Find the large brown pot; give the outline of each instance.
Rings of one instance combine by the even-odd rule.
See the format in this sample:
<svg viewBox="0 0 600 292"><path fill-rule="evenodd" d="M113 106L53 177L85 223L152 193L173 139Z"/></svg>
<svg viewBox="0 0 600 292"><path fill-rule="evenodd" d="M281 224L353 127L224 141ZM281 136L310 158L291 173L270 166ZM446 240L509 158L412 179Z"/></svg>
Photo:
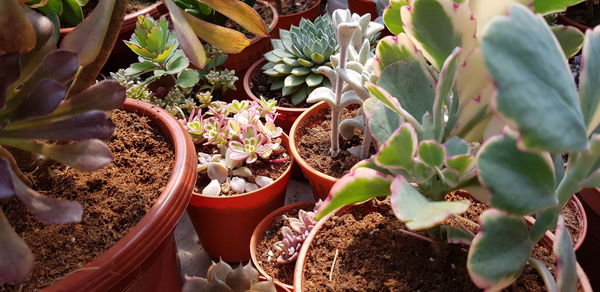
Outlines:
<svg viewBox="0 0 600 292"><path fill-rule="evenodd" d="M286 188L291 176L291 169L294 163L291 159L290 164L284 173L271 184L255 191L239 195L227 196L210 196L194 193L188 207L188 213L198 236L203 247L213 258L221 258L226 261L231 262L247 261L250 257L249 245L251 236L254 229L261 220L272 211L282 206L285 200ZM285 134L282 143L289 153L288 139Z"/></svg>
<svg viewBox="0 0 600 292"><path fill-rule="evenodd" d="M581 247L577 252L577 256L578 260L590 278L592 285L596 291L600 291L600 264L598 261L600 258L600 234L600 189L597 188L583 189L579 194L587 215L588 221L589 222L587 236Z"/></svg>
<svg viewBox="0 0 600 292"><path fill-rule="evenodd" d="M313 21L322 13L321 8L321 0L316 0L316 3L311 7L306 10L292 14L288 15L284 15L280 14L279 16L279 20L276 27L273 31L272 38L279 38L279 29L283 29L288 30L293 25L298 26L302 18ZM273 4L274 0L271 0L269 2Z"/></svg>
<svg viewBox="0 0 600 292"><path fill-rule="evenodd" d="M260 58L266 53L272 50L271 39L274 35L275 29L279 20L279 16L277 11L270 3L260 0L258 2L268 6L271 10L273 14L273 19L271 23L268 27L268 31L270 32L270 37L255 37L250 40L250 45L238 54L229 54L227 60L222 66L231 70L235 70L238 76L250 67L256 60Z"/></svg>
<svg viewBox="0 0 600 292"><path fill-rule="evenodd" d="M321 172L315 169L306 162L300 155L297 148L298 142L298 130L308 118L317 114L320 110L328 107L327 102L320 102L307 110L298 117L292 126L290 133L290 147L291 153L295 161L298 163L305 178L307 178L312 189L315 200L321 199L325 200L331 188L338 179Z"/></svg>
<svg viewBox="0 0 600 292"><path fill-rule="evenodd" d="M327 220L334 216L343 214L350 212L351 208L359 208L360 212L366 215L371 212L376 211L375 208L370 207L367 203L359 205L354 205L346 206L335 211L320 220L312 230L304 242L298 256L294 272L294 291L299 292L303 291L304 285L304 272L308 256L308 252L311 247L316 236ZM588 278L586 274L579 264L577 264L577 273L580 285L584 292L591 292L593 291ZM550 246L554 239L553 233L547 233L541 244Z"/></svg>
<svg viewBox="0 0 600 292"><path fill-rule="evenodd" d="M169 138L174 147L175 155L172 173L163 191L146 215L125 236L109 249L82 268L73 272L42 291L138 291L142 292L155 291L179 291L181 287L179 271L179 266L173 234L176 225L184 211L190 199L196 177L196 155L193 143L187 133L173 117L163 109L142 101L127 99L122 108L129 112L135 112L150 118L160 127L165 136Z"/></svg>

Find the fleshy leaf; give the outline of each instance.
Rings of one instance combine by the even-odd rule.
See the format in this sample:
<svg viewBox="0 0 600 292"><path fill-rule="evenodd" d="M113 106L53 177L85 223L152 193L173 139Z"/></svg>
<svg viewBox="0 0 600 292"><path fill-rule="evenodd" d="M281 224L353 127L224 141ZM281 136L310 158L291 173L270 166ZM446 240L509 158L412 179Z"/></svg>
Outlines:
<svg viewBox="0 0 600 292"><path fill-rule="evenodd" d="M250 40L242 33L238 31L211 23L200 19L185 12L180 10L191 28L196 35L213 46L229 54L235 54L240 52L250 44ZM238 2L242 1L235 1Z"/></svg>
<svg viewBox="0 0 600 292"><path fill-rule="evenodd" d="M184 70L178 75L176 84L181 87L184 88L190 88L196 85L199 81L200 76L198 72L199 71L188 69L190 70Z"/></svg>
<svg viewBox="0 0 600 292"><path fill-rule="evenodd" d="M600 84L600 27L596 27L593 31L587 31L583 49L580 82L580 102L587 128L587 135L591 134L600 124L600 86L597 85Z"/></svg>
<svg viewBox="0 0 600 292"><path fill-rule="evenodd" d="M4 0L2 3L2 9L0 9L0 51L8 53L16 52L23 54L32 50L36 44L36 35L33 27L25 15L25 11L18 0Z"/></svg>
<svg viewBox="0 0 600 292"><path fill-rule="evenodd" d="M531 214L559 203L554 191L554 171L553 164L548 154L543 154L532 152L524 152L518 149L515 138L508 135L491 137L479 151L477 157L477 164L479 179L482 184L489 188L492 193L492 199L491 206L506 211L512 214L525 215Z"/></svg>
<svg viewBox="0 0 600 292"><path fill-rule="evenodd" d="M446 156L444 147L435 141L431 140L426 140L419 143L418 152L419 157L423 162L432 167L440 167L443 163Z"/></svg>
<svg viewBox="0 0 600 292"><path fill-rule="evenodd" d="M564 53L566 58L571 58L582 48L584 40L584 36L582 32L578 29L574 27L561 25L556 25L551 27L552 32L559 42L562 49Z"/></svg>
<svg viewBox="0 0 600 292"><path fill-rule="evenodd" d="M374 69L378 77L385 68L385 67L398 61L404 61L409 62L414 61L425 62L424 58L419 50L406 34L402 33L396 36L386 36L379 41L376 47L376 56Z"/></svg>
<svg viewBox="0 0 600 292"><path fill-rule="evenodd" d="M417 136L412 126L408 123L404 123L398 128L384 144L380 147L378 152L375 157L375 162L380 166L387 168L399 168L408 170L413 166L413 158L415 155L417 148L418 141Z"/></svg>
<svg viewBox="0 0 600 292"><path fill-rule="evenodd" d="M385 8L383 14L383 21L385 25L390 32L395 35L402 33L404 30L402 26L402 20L400 16L400 11L402 6L408 5L408 2L404 0L391 0L388 7Z"/></svg>
<svg viewBox="0 0 600 292"><path fill-rule="evenodd" d="M251 7L242 1L234 0L198 0L207 5L240 25L248 31L255 35L264 37L268 36L267 27L258 13Z"/></svg>
<svg viewBox="0 0 600 292"><path fill-rule="evenodd" d="M560 12L564 11L569 6L571 6L584 1L582 0L535 0L533 4L536 13L545 14Z"/></svg>
<svg viewBox="0 0 600 292"><path fill-rule="evenodd" d="M500 17L490 22L483 39L484 58L488 69L496 83L498 90L496 101L496 107L511 127L517 128L520 133L520 145L533 150L544 150L555 152L581 151L587 148L587 138L582 114L578 104L576 88L563 52L543 18L535 15L522 5L516 4L511 6L510 17Z"/></svg>
<svg viewBox="0 0 600 292"><path fill-rule="evenodd" d="M472 167L474 166L474 157L469 155L456 155L446 161L447 166L456 170L461 174L464 173Z"/></svg>
<svg viewBox="0 0 600 292"><path fill-rule="evenodd" d="M558 221L556 232L556 238L553 247L553 254L557 257L556 270L556 274L558 291L566 291L573 292L577 291L577 267L576 256L573 247L573 243L566 226L564 220L561 215Z"/></svg>
<svg viewBox="0 0 600 292"><path fill-rule="evenodd" d="M12 177L9 172L12 172L11 163L6 159L8 158L0 157L0 199L9 197L14 195L15 191L14 189L14 185L12 181Z"/></svg>
<svg viewBox="0 0 600 292"><path fill-rule="evenodd" d="M315 219L318 220L340 207L351 204L365 201L378 196L386 196L390 194L390 190L391 178L386 175L369 168L357 168L352 171L341 178L334 184Z"/></svg>
<svg viewBox="0 0 600 292"><path fill-rule="evenodd" d="M65 96L67 89L62 84L55 80L49 79L45 79L40 81L34 90L22 103L18 105L14 112L13 117L18 120L22 120L27 118L48 115L56 109Z"/></svg>
<svg viewBox="0 0 600 292"><path fill-rule="evenodd" d="M463 140L455 136L446 141L444 144L445 149L447 154L447 156L451 157L457 155L465 155L469 154L469 145Z"/></svg>
<svg viewBox="0 0 600 292"><path fill-rule="evenodd" d="M409 229L414 230L421 230L430 228L441 223L451 216L463 213L469 208L469 201L465 200L449 202L447 201L440 201L432 202L423 195L416 189L405 179L401 176L396 176L393 181L391 187L391 201L392 209L397 218L404 222Z"/></svg>
<svg viewBox="0 0 600 292"><path fill-rule="evenodd" d="M190 25L187 21L185 16L186 12L182 11L172 0L163 0L169 11L172 22L175 29L180 46L192 64L199 68L203 68L207 61L204 47L201 43Z"/></svg>
<svg viewBox="0 0 600 292"><path fill-rule="evenodd" d="M469 245L471 242L473 238L474 237L470 234L461 229L451 226L447 225L443 225L442 228L446 235L446 239L449 243L456 244L462 244Z"/></svg>
<svg viewBox="0 0 600 292"><path fill-rule="evenodd" d="M12 283L19 283L25 280L29 275L33 267L34 256L23 239L16 233L8 221L1 209L0 210L0 280Z"/></svg>
<svg viewBox="0 0 600 292"><path fill-rule="evenodd" d="M18 80L21 74L20 69L20 64L19 55L15 53L7 53L0 56L0 110L4 107L8 90L12 84Z"/></svg>
<svg viewBox="0 0 600 292"><path fill-rule="evenodd" d="M518 278L525 266L534 245L534 243L529 236L529 232L525 221L522 217L516 216L512 216L495 209L488 209L480 216L481 222L481 229L472 242L467 261L467 267L472 280L478 287L491 291L498 291L508 286Z"/></svg>
<svg viewBox="0 0 600 292"><path fill-rule="evenodd" d="M534 258L530 258L529 261L532 267L535 268L538 273L543 280L545 285L548 292L558 292L556 282L553 275L552 274L544 263Z"/></svg>
<svg viewBox="0 0 600 292"><path fill-rule="evenodd" d="M442 141L442 137L444 133L445 127L444 105L446 100L452 95L452 92L456 78L458 66L458 56L463 49L456 47L444 62L438 78L438 81L435 90L435 98L433 104L433 116L434 138L438 141Z"/></svg>
<svg viewBox="0 0 600 292"><path fill-rule="evenodd" d="M211 285L206 279L198 277L186 277L184 284L182 288L182 292L190 292L207 291L211 291Z"/></svg>
<svg viewBox="0 0 600 292"><path fill-rule="evenodd" d="M393 111L376 98L370 97L363 104L363 108L365 113L369 129L376 140L380 143L385 142L400 125L402 121L398 114Z"/></svg>
<svg viewBox="0 0 600 292"><path fill-rule="evenodd" d="M52 117L73 115L92 110L101 110L105 111L120 108L124 102L126 97L125 88L118 82L114 80L104 80L93 85L78 94L74 95L68 100L60 105L56 111L52 115Z"/></svg>

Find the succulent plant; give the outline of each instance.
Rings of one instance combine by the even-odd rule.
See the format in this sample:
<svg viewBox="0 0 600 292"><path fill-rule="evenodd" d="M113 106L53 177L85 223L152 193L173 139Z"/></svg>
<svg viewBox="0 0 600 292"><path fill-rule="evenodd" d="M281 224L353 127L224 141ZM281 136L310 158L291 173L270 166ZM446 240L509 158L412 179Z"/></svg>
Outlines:
<svg viewBox="0 0 600 292"><path fill-rule="evenodd" d="M320 207L323 201L319 200L315 205L313 211L306 211L302 209L298 210L298 218L283 216L288 220L288 224L282 227L281 231L283 238L282 240L275 243L273 247L282 254L275 260L279 263L284 264L294 262L303 243L308 236L310 232L316 225L315 217L315 213Z"/></svg>
<svg viewBox="0 0 600 292"><path fill-rule="evenodd" d="M83 207L77 202L48 197L32 189L33 184L18 167L16 159L11 153L11 147L38 154L41 159L50 159L83 171L92 171L109 163L112 158L110 150L104 142L112 136L114 126L106 112L121 106L125 99L125 89L116 81L103 81L67 96L76 86L80 86L83 79L77 79L81 72L90 72L88 66L95 61L100 53L107 53L99 47L108 31L114 31L120 27L120 22L109 23L111 14L105 11L114 9L115 15L122 15L125 9L113 1L104 1L71 33L63 41L63 49L56 49L56 40L52 36L55 29L51 20L27 8L16 0L5 0L0 15L0 19L10 21L12 26L0 28L0 38L5 41L0 43L0 148L0 198L16 197L27 207L28 211L40 221L47 224L57 224L77 222L82 219ZM13 283L22 282L27 278L33 266L33 255L25 242L11 226L2 210L0 211L0 280ZM105 37L112 42L115 38ZM92 23L95 29L89 29Z"/></svg>
<svg viewBox="0 0 600 292"><path fill-rule="evenodd" d="M217 196L230 190L238 194L255 190L274 182L271 178L263 176L254 176L251 171L246 165L251 164L259 160L266 160L272 163L282 163L289 158L268 160L275 153L279 153L284 150L280 143L283 130L274 123L276 115L273 101L260 100L262 102L234 100L232 103L212 102L206 105L206 110L203 114L200 109L193 111L187 121L180 120L194 141L206 145L213 145L218 153L198 153L199 164L197 169L202 173L206 172L211 181L202 191L203 195Z"/></svg>
<svg viewBox="0 0 600 292"><path fill-rule="evenodd" d="M83 20L84 16L82 7L86 6L89 0L34 0L32 1L25 1L30 8L34 8L51 19L57 19L66 26L76 26Z"/></svg>
<svg viewBox="0 0 600 292"><path fill-rule="evenodd" d="M293 26L288 30L280 30L280 39L275 39L271 41L274 49L264 55L268 63L263 66L264 74L271 77L271 90L281 90L283 96L290 96L291 100L294 105L302 103L314 89L321 85L330 87L330 81L316 70L321 66L331 66L330 58L337 50L337 41L334 34L331 18L327 14L319 17L313 22L303 18L298 26Z"/></svg>
<svg viewBox="0 0 600 292"><path fill-rule="evenodd" d="M326 101L331 109L332 123L330 152L333 157L337 156L340 150L339 143L339 134L348 139L354 136L354 128L360 128L364 136L362 145L354 149L348 149L355 155L364 159L368 157L372 139L369 129L365 125L362 109L357 116L340 122L341 115L345 107L354 104L360 104L369 97L368 91L364 86L365 82L376 82L376 78L373 68L373 55L371 51L370 40L384 28L384 26L370 21L370 14L363 15L353 14L348 10L337 9L333 14L333 23L337 40L339 44L339 54L332 56L331 61L333 69L327 66L321 66L316 71L326 76L334 86L333 90L325 86L316 89L310 93L307 102L311 103Z"/></svg>
<svg viewBox="0 0 600 292"><path fill-rule="evenodd" d="M275 292L276 288L272 280L264 281L259 281L259 272L252 266L251 262L244 266L240 265L234 269L228 264L221 260L217 263L212 263L207 272L206 278L194 277L187 277L181 292L215 292L220 291L243 292L247 291L266 292Z"/></svg>

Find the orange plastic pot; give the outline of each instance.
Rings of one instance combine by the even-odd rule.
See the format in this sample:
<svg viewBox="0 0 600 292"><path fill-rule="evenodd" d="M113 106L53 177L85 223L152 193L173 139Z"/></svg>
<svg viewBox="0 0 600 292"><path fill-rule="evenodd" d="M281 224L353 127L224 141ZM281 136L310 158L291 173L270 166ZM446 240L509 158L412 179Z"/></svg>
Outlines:
<svg viewBox="0 0 600 292"><path fill-rule="evenodd" d="M259 0L259 2L269 7L273 14L273 19L271 23L267 28L271 35L270 37L255 37L250 40L250 45L237 54L229 54L227 60L223 65L223 67L235 71L238 75L248 69L254 62L272 49L271 38L274 34L275 28L279 20L279 16L277 10L268 2Z"/></svg>
<svg viewBox="0 0 600 292"><path fill-rule="evenodd" d="M172 173L163 191L146 215L118 242L102 254L82 268L73 272L42 291L136 291L142 292L155 291L179 291L181 287L179 271L179 265L173 233L176 225L189 202L196 177L196 155L194 145L187 133L171 115L162 109L142 101L127 99L122 108L129 112L134 112L148 117L160 127L164 135L170 139L175 151L175 158Z"/></svg>
<svg viewBox="0 0 600 292"><path fill-rule="evenodd" d="M322 199L324 200L327 196L331 188L338 179L321 172L315 169L306 162L300 155L297 148L298 142L298 130L303 127L306 127L303 124L309 117L317 115L319 111L328 107L328 103L321 102L308 109L297 118L290 131L290 148L292 156L299 166L304 176L309 182L311 186L315 200Z"/></svg>
<svg viewBox="0 0 600 292"><path fill-rule="evenodd" d="M313 202L300 202L292 204L286 205L272 212L265 217L255 228L251 238L250 245L250 249L251 259L254 265L261 275L267 279L273 279L275 283L293 292L293 286L282 282L274 278L267 274L261 266L258 261L258 244L263 235L271 226L273 222L282 215L286 213L291 210L298 208L310 207L314 207L315 203Z"/></svg>
<svg viewBox="0 0 600 292"><path fill-rule="evenodd" d="M370 13L372 19L375 19L378 15L377 11L376 4L373 0L348 0L348 8L349 8L351 12L356 13L360 15L364 15L365 14Z"/></svg>
<svg viewBox="0 0 600 292"><path fill-rule="evenodd" d="M308 109L304 108L293 108L283 107L277 106L276 108L278 115L275 124L283 129L286 133L290 133L290 130L293 124L298 117ZM247 71L244 76L243 81L243 85L244 91L247 97L252 100L259 102L260 98L254 95L251 89L252 88L251 84L254 77L258 74L262 74L261 67L268 62L266 60L262 55L259 60L254 63Z"/></svg>
<svg viewBox="0 0 600 292"><path fill-rule="evenodd" d="M293 25L298 26L302 18L304 18L312 21L318 17L322 13L321 8L321 0L317 0L315 4L311 7L306 10L292 14L288 15L284 15L280 14L278 24L273 32L272 37L279 38L279 29L283 29L288 30ZM275 1L271 0L270 3Z"/></svg>
<svg viewBox="0 0 600 292"><path fill-rule="evenodd" d="M264 217L274 210L282 206L284 202L287 185L291 176L291 168L294 164L293 159L285 172L271 184L255 191L233 196L208 196L196 193L193 194L187 210L197 234L204 249L214 258L221 258L226 261L231 262L247 261L250 257L249 245L253 230ZM285 134L281 143L289 150L289 141Z"/></svg>
<svg viewBox="0 0 600 292"><path fill-rule="evenodd" d="M294 271L294 283L293 285L294 291L299 292L303 291L305 279L304 276L304 272L308 257L308 252L312 246L315 238L319 231L323 228L324 224L334 216L349 213L358 210L360 213L365 215L374 211L376 211L376 208L369 205L369 202L363 204L346 206L339 209L331 213L317 222L316 226L312 230L304 242L299 252ZM592 292L593 290L589 280L585 272L578 263L577 266L577 275L581 289L585 292ZM545 236L540 243L549 247L550 251L555 236L551 233L547 232Z"/></svg>

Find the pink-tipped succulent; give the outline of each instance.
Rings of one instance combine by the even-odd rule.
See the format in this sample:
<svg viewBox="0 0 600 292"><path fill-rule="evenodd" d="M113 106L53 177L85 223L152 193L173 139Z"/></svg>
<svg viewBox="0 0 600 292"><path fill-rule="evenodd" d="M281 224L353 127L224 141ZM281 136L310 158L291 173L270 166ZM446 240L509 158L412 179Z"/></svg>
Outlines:
<svg viewBox="0 0 600 292"><path fill-rule="evenodd" d="M241 141L233 141L229 142L230 158L235 161L241 161L245 160L246 163L254 163L259 157L264 158L268 158L273 151L276 145L270 142L266 136L259 133L257 129L254 125L243 125L242 133L239 137Z"/></svg>
<svg viewBox="0 0 600 292"><path fill-rule="evenodd" d="M323 201L319 200L315 205L313 211L307 211L300 209L298 212L298 217L287 218L289 226L284 226L280 229L284 240L279 241L274 244L274 248L281 253L277 260L278 263L283 264L294 262L296 260L299 251L304 241L308 236L310 232L316 225L315 217L315 213L321 205Z"/></svg>

